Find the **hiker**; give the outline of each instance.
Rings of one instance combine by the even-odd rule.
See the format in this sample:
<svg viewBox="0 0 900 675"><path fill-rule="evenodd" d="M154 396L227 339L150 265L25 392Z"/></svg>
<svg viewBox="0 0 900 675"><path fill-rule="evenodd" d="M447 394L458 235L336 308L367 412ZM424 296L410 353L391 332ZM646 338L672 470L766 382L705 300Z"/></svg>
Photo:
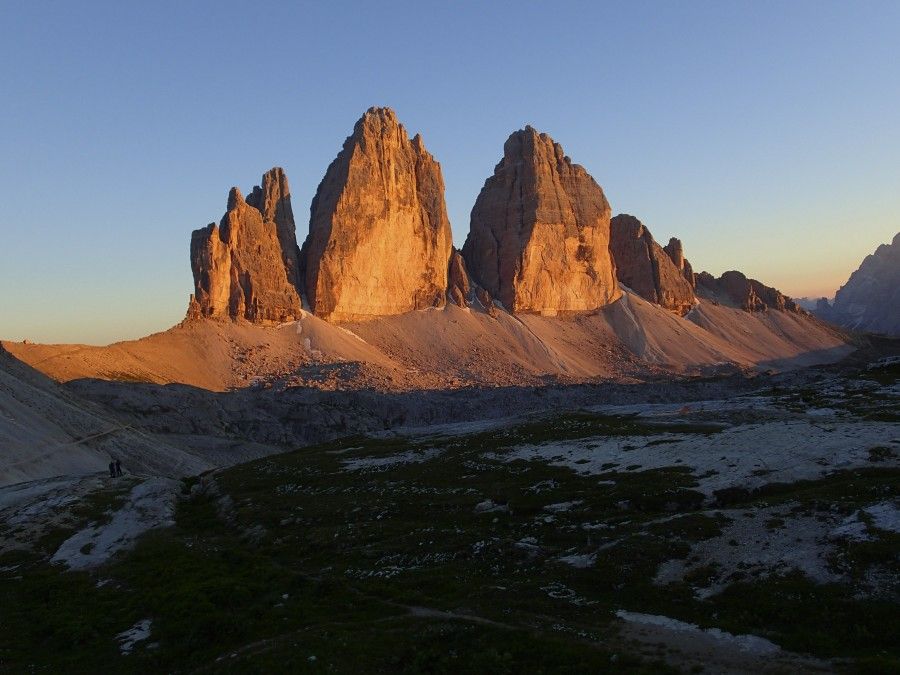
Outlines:
<svg viewBox="0 0 900 675"><path fill-rule="evenodd" d="M115 475L118 476L122 476L123 474L122 475L121 463L119 459L115 459Z"/></svg>
<svg viewBox="0 0 900 675"><path fill-rule="evenodd" d="M110 477L114 478L116 474L115 473L115 465L114 461L110 461L109 466L108 465Z"/></svg>

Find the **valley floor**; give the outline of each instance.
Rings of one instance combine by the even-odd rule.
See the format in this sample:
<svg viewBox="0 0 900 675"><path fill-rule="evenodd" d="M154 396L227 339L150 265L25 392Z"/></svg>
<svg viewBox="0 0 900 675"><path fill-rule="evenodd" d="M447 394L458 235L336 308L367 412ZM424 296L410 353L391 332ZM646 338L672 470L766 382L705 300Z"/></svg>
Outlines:
<svg viewBox="0 0 900 675"><path fill-rule="evenodd" d="M802 382L691 402L596 403L521 417L391 430L337 440L176 481L151 476L58 478L0 487L0 670L38 672L318 672L768 672L897 671L900 664L895 628L900 598L900 427L898 363L887 360L857 373L820 378L812 388Z"/></svg>

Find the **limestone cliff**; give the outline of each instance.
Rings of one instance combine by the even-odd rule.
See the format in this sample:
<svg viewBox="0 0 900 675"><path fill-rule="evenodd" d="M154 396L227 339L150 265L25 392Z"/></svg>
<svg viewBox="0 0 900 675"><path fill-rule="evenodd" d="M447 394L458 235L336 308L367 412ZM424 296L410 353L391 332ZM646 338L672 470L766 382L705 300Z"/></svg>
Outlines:
<svg viewBox="0 0 900 675"><path fill-rule="evenodd" d="M694 303L693 287L684 271L684 258L680 243L676 246L670 242L671 252L665 250L656 242L648 229L636 217L622 213L611 220L611 240L610 249L614 258L618 280L646 299L683 315L689 311ZM677 266L676 257L683 267Z"/></svg>
<svg viewBox="0 0 900 675"><path fill-rule="evenodd" d="M454 248L452 251L448 271L448 298L460 307L466 307L469 303L473 290L469 275L462 255Z"/></svg>
<svg viewBox="0 0 900 675"><path fill-rule="evenodd" d="M299 273L299 247L297 243L295 222L291 203L290 190L285 172L279 166L264 173L261 186L256 186L246 199L248 205L255 207L262 213L264 221L275 223L275 228L282 254L286 274L290 283L298 289L302 289L302 280Z"/></svg>
<svg viewBox="0 0 900 675"><path fill-rule="evenodd" d="M351 321L444 305L447 288L448 263L451 251L451 233L444 200L444 186L440 166L426 150L420 136L410 139L393 110L373 107L363 115L321 181L311 207L310 231L302 250L307 298L314 314L335 321Z"/></svg>
<svg viewBox="0 0 900 675"><path fill-rule="evenodd" d="M512 134L504 144L504 156L484 185L472 210L470 232L463 248L463 255L472 278L510 311L549 314L589 311L611 303L620 296L609 251L610 207L601 188L583 167L572 163L557 143L529 126Z"/></svg>
<svg viewBox="0 0 900 675"><path fill-rule="evenodd" d="M297 272L298 267L297 250L288 184L282 170L277 168L265 173L261 185L251 193L251 203L245 201L239 189L232 188L228 197L227 210L218 226L213 223L192 233L190 255L195 288L188 311L188 317L205 317L243 319L259 323L282 322L299 318L301 311Z"/></svg>

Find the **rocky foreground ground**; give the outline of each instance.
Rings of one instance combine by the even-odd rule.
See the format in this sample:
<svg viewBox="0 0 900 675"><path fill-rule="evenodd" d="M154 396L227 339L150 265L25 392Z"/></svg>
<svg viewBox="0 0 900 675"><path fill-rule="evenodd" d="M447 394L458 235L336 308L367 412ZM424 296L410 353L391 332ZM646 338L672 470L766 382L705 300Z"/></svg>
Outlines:
<svg viewBox="0 0 900 675"><path fill-rule="evenodd" d="M900 597L900 430L897 360L889 358L768 378L694 382L693 395L665 396L659 384L623 401L600 397L582 389L546 391L548 405L489 419L416 427L416 417L398 428L348 437L179 480L142 475L110 479L99 474L20 483L0 489L0 669L11 671L258 672L277 670L419 672L619 671L770 672L890 671L900 667L894 626Z"/></svg>

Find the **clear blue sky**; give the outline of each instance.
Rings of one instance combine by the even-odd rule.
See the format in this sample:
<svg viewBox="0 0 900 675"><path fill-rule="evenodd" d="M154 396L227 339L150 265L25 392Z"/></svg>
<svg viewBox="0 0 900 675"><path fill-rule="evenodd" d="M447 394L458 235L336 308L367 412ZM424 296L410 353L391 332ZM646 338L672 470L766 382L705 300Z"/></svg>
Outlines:
<svg viewBox="0 0 900 675"><path fill-rule="evenodd" d="M317 185L357 118L371 105L390 105L442 164L455 240L460 245L467 234L469 211L509 132L529 124L549 133L603 185L614 211L637 214L661 241L678 234L697 270L739 269L794 295L831 294L866 255L900 229L900 2L522 2L381 2L352 3L1 2L0 65L0 338L53 342L107 342L165 329L182 318L192 286L187 249L191 230L221 218L231 184L248 190L271 165L284 166L291 182L300 240L306 235L309 203Z"/></svg>

